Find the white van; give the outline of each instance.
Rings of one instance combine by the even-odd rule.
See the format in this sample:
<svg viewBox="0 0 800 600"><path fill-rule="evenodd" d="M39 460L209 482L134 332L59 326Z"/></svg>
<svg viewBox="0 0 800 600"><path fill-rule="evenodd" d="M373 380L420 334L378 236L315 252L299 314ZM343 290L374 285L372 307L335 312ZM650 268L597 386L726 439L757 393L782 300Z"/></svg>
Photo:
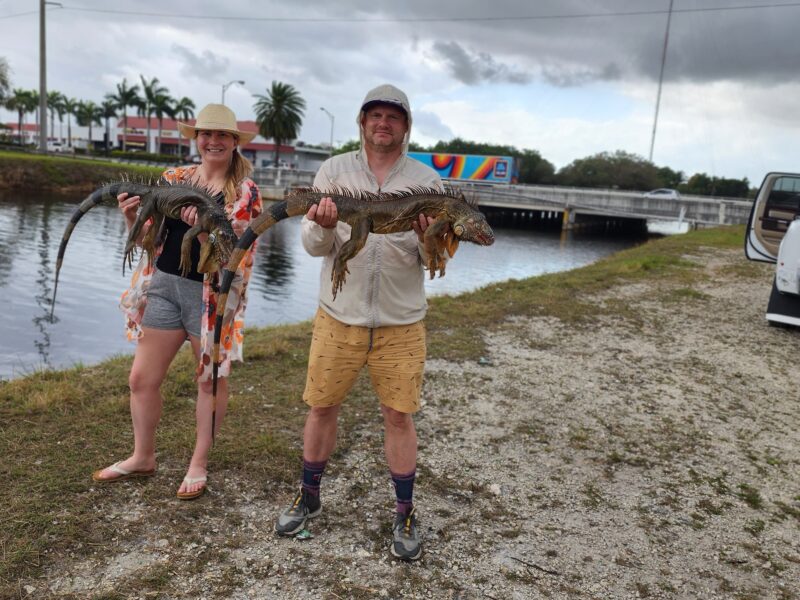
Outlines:
<svg viewBox="0 0 800 600"><path fill-rule="evenodd" d="M800 327L800 174L772 172L766 175L756 196L747 227L745 242L745 254L748 259L776 264L776 273L765 317L771 325L791 325Z"/></svg>

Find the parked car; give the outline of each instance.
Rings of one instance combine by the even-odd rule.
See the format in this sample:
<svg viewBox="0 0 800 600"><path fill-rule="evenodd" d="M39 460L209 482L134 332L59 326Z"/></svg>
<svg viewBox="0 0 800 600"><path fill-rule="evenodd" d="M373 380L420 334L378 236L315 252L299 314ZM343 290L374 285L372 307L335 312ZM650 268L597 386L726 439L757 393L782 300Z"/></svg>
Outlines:
<svg viewBox="0 0 800 600"><path fill-rule="evenodd" d="M770 172L765 176L754 201L746 232L745 245L745 256L751 260L776 264L775 276L766 311L766 319L770 325L800 327L800 173Z"/></svg>
<svg viewBox="0 0 800 600"><path fill-rule="evenodd" d="M59 153L64 152L72 152L72 148L70 148L59 141L47 141L47 152L55 152Z"/></svg>
<svg viewBox="0 0 800 600"><path fill-rule="evenodd" d="M669 199L680 199L680 194L677 190L664 188L653 190L644 194L644 198Z"/></svg>

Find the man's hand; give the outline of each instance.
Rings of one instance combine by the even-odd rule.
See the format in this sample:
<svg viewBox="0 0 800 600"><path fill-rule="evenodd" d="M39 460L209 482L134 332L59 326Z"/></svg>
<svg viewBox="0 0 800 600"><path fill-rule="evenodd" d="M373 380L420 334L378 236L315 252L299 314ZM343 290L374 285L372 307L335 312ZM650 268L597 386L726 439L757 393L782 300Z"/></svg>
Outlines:
<svg viewBox="0 0 800 600"><path fill-rule="evenodd" d="M328 229L334 228L338 220L338 214L336 205L330 197L325 197L320 200L319 204L315 204L310 207L306 215L309 220L313 221L322 227Z"/></svg>
<svg viewBox="0 0 800 600"><path fill-rule="evenodd" d="M424 242L424 233L429 226L436 220L432 217L427 217L423 214L420 214L417 220L412 223L412 228L417 234L420 243Z"/></svg>

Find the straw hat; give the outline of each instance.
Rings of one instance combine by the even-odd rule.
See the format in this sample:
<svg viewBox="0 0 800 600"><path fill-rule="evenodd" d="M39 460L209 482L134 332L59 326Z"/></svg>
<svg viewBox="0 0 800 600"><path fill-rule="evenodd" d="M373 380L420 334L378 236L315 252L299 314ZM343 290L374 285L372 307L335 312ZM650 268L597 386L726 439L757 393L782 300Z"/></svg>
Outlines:
<svg viewBox="0 0 800 600"><path fill-rule="evenodd" d="M245 145L257 136L257 132L247 132L239 130L235 114L227 107L221 104L208 104L199 112L195 124L191 125L178 121L177 126L182 136L189 138L194 138L198 130L212 130L225 131L233 134L239 138L239 145Z"/></svg>

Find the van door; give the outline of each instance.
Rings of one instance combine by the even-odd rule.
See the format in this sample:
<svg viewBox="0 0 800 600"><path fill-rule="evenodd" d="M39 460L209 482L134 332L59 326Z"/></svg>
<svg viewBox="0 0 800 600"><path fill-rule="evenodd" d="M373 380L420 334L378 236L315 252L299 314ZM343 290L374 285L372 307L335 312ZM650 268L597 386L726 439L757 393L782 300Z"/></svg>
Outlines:
<svg viewBox="0 0 800 600"><path fill-rule="evenodd" d="M767 173L757 194L748 223L745 241L745 252L747 259L775 263L777 259L781 242L791 223L800 216L800 174L782 173Z"/></svg>

